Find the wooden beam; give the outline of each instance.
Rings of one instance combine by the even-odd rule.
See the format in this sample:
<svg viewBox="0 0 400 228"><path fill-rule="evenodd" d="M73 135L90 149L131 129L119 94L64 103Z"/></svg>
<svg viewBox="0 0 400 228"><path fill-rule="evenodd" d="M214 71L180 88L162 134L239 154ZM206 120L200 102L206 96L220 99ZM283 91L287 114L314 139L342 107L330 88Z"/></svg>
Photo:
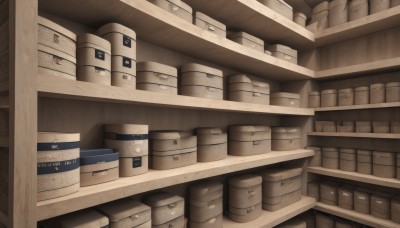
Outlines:
<svg viewBox="0 0 400 228"><path fill-rule="evenodd" d="M36 174L37 170L37 153L36 149L37 139L37 91L36 87L38 28L38 0L15 0L10 2L10 15L9 19L10 27L9 51L10 86L9 133L10 141L9 150L10 154L9 193L9 227L36 227L37 178Z"/></svg>

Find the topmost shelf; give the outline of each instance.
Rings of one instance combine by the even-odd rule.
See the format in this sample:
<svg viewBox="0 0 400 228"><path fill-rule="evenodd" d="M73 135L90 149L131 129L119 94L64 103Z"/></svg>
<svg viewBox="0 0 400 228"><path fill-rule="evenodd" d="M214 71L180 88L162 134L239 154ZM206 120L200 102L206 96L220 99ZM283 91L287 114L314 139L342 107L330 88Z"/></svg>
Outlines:
<svg viewBox="0 0 400 228"><path fill-rule="evenodd" d="M371 33L395 27L400 25L400 6L396 6L387 10L382 11L368 16L330 28L320 31L316 34L315 38L315 42L318 47L322 46L353 38L365 35Z"/></svg>
<svg viewBox="0 0 400 228"><path fill-rule="evenodd" d="M222 22L230 29L242 30L270 42L277 42L291 46L292 48L301 49L314 48L314 34L310 31L258 2L254 0L217 0L207 1L207 4L204 4L204 0L183 0L195 9L205 13L213 18Z"/></svg>

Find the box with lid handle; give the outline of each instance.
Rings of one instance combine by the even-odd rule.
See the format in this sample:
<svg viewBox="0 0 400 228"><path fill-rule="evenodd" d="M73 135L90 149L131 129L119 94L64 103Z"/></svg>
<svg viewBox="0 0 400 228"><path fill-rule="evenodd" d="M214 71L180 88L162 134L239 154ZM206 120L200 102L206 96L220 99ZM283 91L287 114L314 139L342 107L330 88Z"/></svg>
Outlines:
<svg viewBox="0 0 400 228"><path fill-rule="evenodd" d="M351 0L349 3L349 21L357 20L358 19L368 16L369 5L368 0Z"/></svg>
<svg viewBox="0 0 400 228"><path fill-rule="evenodd" d="M259 51L264 52L264 42L263 40L249 34L245 32L234 32L228 34L227 38L237 43L242 44L242 45L253 49Z"/></svg>
<svg viewBox="0 0 400 228"><path fill-rule="evenodd" d="M110 227L115 228L123 228L127 227L136 228L151 228L151 208L148 206L140 202L130 198L125 198L125 199L112 202L97 206L98 211L108 217L110 223Z"/></svg>
<svg viewBox="0 0 400 228"><path fill-rule="evenodd" d="M119 178L119 153L113 149L101 148L96 149L81 149L80 154L80 186L87 186L94 185L111 181L115 180Z"/></svg>
<svg viewBox="0 0 400 228"><path fill-rule="evenodd" d="M184 209L185 205L184 198L176 195L164 192L160 192L146 197L143 202L151 208L151 219L152 227L184 227L185 220L184 219Z"/></svg>
<svg viewBox="0 0 400 228"><path fill-rule="evenodd" d="M318 91L312 91L308 93L308 107L311 108L319 108L321 105L321 99L320 92Z"/></svg>
<svg viewBox="0 0 400 228"><path fill-rule="evenodd" d="M391 199L391 220L395 222L400 224L400 216L398 216L400 213L400 198L396 197L395 197Z"/></svg>
<svg viewBox="0 0 400 228"><path fill-rule="evenodd" d="M396 178L396 153L392 152L377 151L373 151L373 175L378 177L389 178Z"/></svg>
<svg viewBox="0 0 400 228"><path fill-rule="evenodd" d="M166 65L155 62L138 62L137 65L137 89L170 94L177 94L177 77L178 73L176 68Z"/></svg>
<svg viewBox="0 0 400 228"><path fill-rule="evenodd" d="M353 201L353 188L350 186L346 186L340 186L338 189L338 206L344 209L351 210L353 210L354 206Z"/></svg>
<svg viewBox="0 0 400 228"><path fill-rule="evenodd" d="M294 107L299 108L300 106L300 94L283 92L278 92L274 93L271 93L271 105L281 106L288 107Z"/></svg>
<svg viewBox="0 0 400 228"><path fill-rule="evenodd" d="M262 197L262 189L261 185L262 181L262 177L258 175L249 174L246 174L230 178L229 179L229 218L236 222L243 223L251 221L259 217L262 211L261 207Z"/></svg>
<svg viewBox="0 0 400 228"><path fill-rule="evenodd" d="M197 137L197 162L207 162L225 159L227 156L228 151L227 140L227 133L223 133L221 129L217 128L198 128L195 130Z"/></svg>
<svg viewBox="0 0 400 228"><path fill-rule="evenodd" d="M281 44L277 44L273 45L270 45L265 49L269 51L273 54L271 55L279 59L287 61L292 63L297 64L298 60L298 55L297 50L291 48L287 46Z"/></svg>
<svg viewBox="0 0 400 228"><path fill-rule="evenodd" d="M103 26L97 30L96 34L107 40L111 43L111 85L115 86L124 87L135 89L136 87L136 33L129 28L117 23L110 23Z"/></svg>
<svg viewBox="0 0 400 228"><path fill-rule="evenodd" d="M271 130L271 149L274 151L284 151L300 149L301 147L301 128L299 127L272 127Z"/></svg>
<svg viewBox="0 0 400 228"><path fill-rule="evenodd" d="M193 24L201 28L206 30L223 37L225 38L226 36L226 25L212 18L201 12L197 11L194 14L194 22Z"/></svg>
<svg viewBox="0 0 400 228"><path fill-rule="evenodd" d="M316 215L316 227L319 228L334 228L335 226L335 221L333 216L332 215L318 212Z"/></svg>
<svg viewBox="0 0 400 228"><path fill-rule="evenodd" d="M322 182L320 185L320 198L321 202L328 205L332 205L337 206L338 204L338 187L339 187L338 183L325 181L327 182Z"/></svg>
<svg viewBox="0 0 400 228"><path fill-rule="evenodd" d="M355 95L354 101L355 105L358 105L369 104L369 87L367 86L359 86L361 87L356 87L354 90Z"/></svg>
<svg viewBox="0 0 400 228"><path fill-rule="evenodd" d="M363 174L372 175L372 151L368 150L357 150L357 172Z"/></svg>
<svg viewBox="0 0 400 228"><path fill-rule="evenodd" d="M228 152L230 155L241 156L246 156L267 153L271 151L271 128L267 126L255 125L250 125L248 126L231 126L229 129L229 147Z"/></svg>
<svg viewBox="0 0 400 228"><path fill-rule="evenodd" d="M150 133L151 145L151 154L150 165L152 169L161 170L171 169L191 165L197 163L197 137L190 132L178 131L155 131Z"/></svg>
<svg viewBox="0 0 400 228"><path fill-rule="evenodd" d="M356 172L357 161L356 158L357 158L356 151L355 149L345 148L340 148L340 160L339 169L343 171L354 172Z"/></svg>
<svg viewBox="0 0 400 228"><path fill-rule="evenodd" d="M348 22L348 8L349 10L348 0L332 0L329 5L329 27L332 27Z"/></svg>
<svg viewBox="0 0 400 228"><path fill-rule="evenodd" d="M315 198L317 202L320 201L320 186L319 182L309 182L307 185L307 196Z"/></svg>
<svg viewBox="0 0 400 228"><path fill-rule="evenodd" d="M370 192L367 190L362 188L358 188L354 190L354 211L364 214L370 214Z"/></svg>
<svg viewBox="0 0 400 228"><path fill-rule="evenodd" d="M337 132L354 132L355 130L354 122L352 121L338 121L337 120L336 125Z"/></svg>
<svg viewBox="0 0 400 228"><path fill-rule="evenodd" d="M276 12L289 19L289 20L293 20L293 8L283 0L258 0L259 2Z"/></svg>
<svg viewBox="0 0 400 228"><path fill-rule="evenodd" d="M369 99L371 104L384 103L385 101L385 84L383 83L378 83L370 85L370 99Z"/></svg>
<svg viewBox="0 0 400 228"><path fill-rule="evenodd" d="M220 70L206 66L194 63L189 63L191 64L186 64L181 67L180 92L181 95L200 97L205 98L223 100L223 72Z"/></svg>
<svg viewBox="0 0 400 228"><path fill-rule="evenodd" d="M263 180L262 186L263 198L262 196L263 208L264 210L275 211L285 207L301 199L301 178L302 168L295 168L291 169L285 168L281 168L279 169L269 169L262 172L262 176Z"/></svg>
<svg viewBox="0 0 400 228"><path fill-rule="evenodd" d="M148 172L148 125L126 124L106 124L105 127L105 145L107 148L111 148L119 152L119 173L121 177L126 177L138 175Z"/></svg>
<svg viewBox="0 0 400 228"><path fill-rule="evenodd" d="M111 85L111 46L110 42L102 38L92 34L85 33L78 36L77 45L78 43L77 57L78 55L77 61L78 59L77 67L78 65L77 76L78 80L83 81L90 82L98 84L107 85Z"/></svg>
<svg viewBox="0 0 400 228"><path fill-rule="evenodd" d="M381 192L379 193L373 193L371 196L371 215L375 217L387 220L390 220L390 213L391 199L391 195Z"/></svg>
<svg viewBox="0 0 400 228"><path fill-rule="evenodd" d="M317 166L321 166L322 159L321 156L321 147L313 146L309 147L305 147L308 148L306 149L313 150L315 154L313 157L312 156L309 162L309 166L312 167Z"/></svg>
<svg viewBox="0 0 400 228"><path fill-rule="evenodd" d="M330 169L339 169L339 152L338 148L330 147L322 147L322 167Z"/></svg>
<svg viewBox="0 0 400 228"><path fill-rule="evenodd" d="M341 106L347 106L354 105L354 93L353 88L346 88L344 89L339 89L338 92L338 105Z"/></svg>
<svg viewBox="0 0 400 228"><path fill-rule="evenodd" d="M295 12L293 16L293 21L297 24L303 27L305 27L306 26L307 16L304 14L300 12Z"/></svg>
<svg viewBox="0 0 400 228"><path fill-rule="evenodd" d="M191 7L187 4L180 0L148 0L148 1L161 8L184 20L190 23L192 23L192 15L193 11Z"/></svg>
<svg viewBox="0 0 400 228"><path fill-rule="evenodd" d="M400 82L388 82L390 83L386 83L386 102L400 102Z"/></svg>
<svg viewBox="0 0 400 228"><path fill-rule="evenodd" d="M322 90L321 93L321 107L333 107L337 106L337 90L335 89L329 89L325 90Z"/></svg>
<svg viewBox="0 0 400 228"><path fill-rule="evenodd" d="M80 187L80 163L79 159L80 145L80 133L39 132L37 136L37 199L40 201L59 197L71 194L78 191Z"/></svg>
<svg viewBox="0 0 400 228"><path fill-rule="evenodd" d="M73 228L104 228L109 227L109 221L107 217L96 211L92 209L85 209L87 210L83 210L76 212L64 215L56 219L56 226L54 227Z"/></svg>
<svg viewBox="0 0 400 228"><path fill-rule="evenodd" d="M270 103L270 87L266 80L252 76L243 74L240 74L229 77L229 100L250 103L269 105Z"/></svg>

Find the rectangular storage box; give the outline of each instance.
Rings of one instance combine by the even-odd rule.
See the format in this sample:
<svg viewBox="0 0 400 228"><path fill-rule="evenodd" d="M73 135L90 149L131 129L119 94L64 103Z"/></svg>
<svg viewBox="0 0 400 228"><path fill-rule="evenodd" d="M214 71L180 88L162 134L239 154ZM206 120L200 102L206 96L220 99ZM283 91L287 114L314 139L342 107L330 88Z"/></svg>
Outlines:
<svg viewBox="0 0 400 228"><path fill-rule="evenodd" d="M355 90L355 105L358 105L369 104L369 87L367 86L362 86L360 87L356 87Z"/></svg>
<svg viewBox="0 0 400 228"><path fill-rule="evenodd" d="M119 152L120 159L119 160L119 173L121 177L126 177L138 175L148 172L148 125L122 124L106 124L105 127L105 145L107 148L111 148Z"/></svg>
<svg viewBox="0 0 400 228"><path fill-rule="evenodd" d="M235 33L228 34L227 38L237 43L242 44L242 45L253 49L259 51L264 52L264 42L263 40L244 32L233 32Z"/></svg>
<svg viewBox="0 0 400 228"><path fill-rule="evenodd" d="M351 210L353 210L353 191L352 187L348 186L340 186L338 189L338 206L344 209Z"/></svg>
<svg viewBox="0 0 400 228"><path fill-rule="evenodd" d="M329 9L329 27L333 27L347 22L348 20L348 0L334 0L330 2Z"/></svg>
<svg viewBox="0 0 400 228"><path fill-rule="evenodd" d="M344 148L340 148L340 165L339 163L340 170L345 171L352 172L356 172L357 168L357 162L356 157L357 157L355 149Z"/></svg>
<svg viewBox="0 0 400 228"><path fill-rule="evenodd" d="M190 64L182 65L181 72L180 84L181 84L180 90L180 94L182 95L214 99L223 100L223 75L222 71L217 69L198 64L192 63Z"/></svg>
<svg viewBox="0 0 400 228"><path fill-rule="evenodd" d="M400 122L398 121L393 121L390 123L391 127L390 125L391 131L391 133L400 133Z"/></svg>
<svg viewBox="0 0 400 228"><path fill-rule="evenodd" d="M190 23L192 23L192 15L193 11L191 7L187 4L180 0L148 0L148 1L165 10L182 19Z"/></svg>
<svg viewBox="0 0 400 228"><path fill-rule="evenodd" d="M258 1L274 11L289 19L289 20L293 20L293 8L283 0L258 0Z"/></svg>
<svg viewBox="0 0 400 228"><path fill-rule="evenodd" d="M373 129L373 133L390 133L390 122L386 121L373 121L372 124Z"/></svg>
<svg viewBox="0 0 400 228"><path fill-rule="evenodd" d="M203 13L197 11L197 12L194 13L194 25L195 25L206 30L223 37L225 38L226 36L226 25L208 16Z"/></svg>
<svg viewBox="0 0 400 228"><path fill-rule="evenodd" d="M85 150L80 150L80 186L87 186L94 185L111 181L115 180L119 178L119 153L111 149L89 149Z"/></svg>
<svg viewBox="0 0 400 228"><path fill-rule="evenodd" d="M263 209L270 211L275 211L285 207L301 199L301 192L300 194L297 192L301 191L301 176L302 170L301 168L287 169L282 168L280 169L270 169L262 172L263 182L262 193L263 203Z"/></svg>
<svg viewBox="0 0 400 228"><path fill-rule="evenodd" d="M190 221L196 223L198 226L212 222L211 220L215 219L223 213L223 184L211 181L205 181L194 185L190 186Z"/></svg>
<svg viewBox="0 0 400 228"><path fill-rule="evenodd" d="M298 127L274 127L272 128L271 129L271 149L274 151L284 151L300 149L301 147L301 129Z"/></svg>
<svg viewBox="0 0 400 228"><path fill-rule="evenodd" d="M328 214L317 213L316 218L316 227L319 228L335 228L335 221L333 216Z"/></svg>
<svg viewBox="0 0 400 228"><path fill-rule="evenodd" d="M336 132L336 122L334 121L315 121L315 131L318 132Z"/></svg>
<svg viewBox="0 0 400 228"><path fill-rule="evenodd" d="M349 2L349 21L351 21L355 20L368 16L369 6L368 0L353 0Z"/></svg>
<svg viewBox="0 0 400 228"><path fill-rule="evenodd" d="M261 207L262 197L262 189L261 185L262 181L262 177L258 175L245 174L235 177L229 178L229 218L236 222L243 223L251 221L259 217L262 211Z"/></svg>
<svg viewBox="0 0 400 228"><path fill-rule="evenodd" d="M390 212L391 214L390 208L391 204L390 195L384 194L372 194L371 197L371 215L375 217L387 220L390 220Z"/></svg>
<svg viewBox="0 0 400 228"><path fill-rule="evenodd" d="M115 228L123 228L127 227L138 228L151 228L151 208L148 206L140 202L130 198L125 198L125 199L112 202L98 206L97 209L103 214L107 216L110 222L110 227Z"/></svg>
<svg viewBox="0 0 400 228"><path fill-rule="evenodd" d="M335 128L337 128L337 132L353 132L355 131L354 122L352 121L337 121L336 123L337 127Z"/></svg>
<svg viewBox="0 0 400 228"><path fill-rule="evenodd" d="M155 92L171 94L177 94L177 77L178 73L176 68L162 64L154 62L138 62L137 65L137 89L150 91Z"/></svg>
<svg viewBox="0 0 400 228"><path fill-rule="evenodd" d="M225 159L227 156L228 151L227 140L227 133L223 133L221 129L217 128L196 128L197 142L197 162L207 162Z"/></svg>
<svg viewBox="0 0 400 228"><path fill-rule="evenodd" d="M271 96L271 105L281 106L288 107L295 107L299 108L300 106L300 94L290 93L282 92L278 92L276 93L272 93Z"/></svg>
<svg viewBox="0 0 400 228"><path fill-rule="evenodd" d="M368 150L357 150L357 172L363 174L372 175L372 151Z"/></svg>
<svg viewBox="0 0 400 228"><path fill-rule="evenodd" d="M105 227L109 227L109 220L107 217L96 211L91 209L86 209L88 210L84 210L68 214L62 216L57 218L56 224L55 227L70 228L81 228L85 227L86 228L97 227L101 228Z"/></svg>
<svg viewBox="0 0 400 228"><path fill-rule="evenodd" d="M246 156L267 153L271 151L271 128L267 126L260 126L254 125L256 126L231 126L229 129L229 147L228 154L236 156Z"/></svg>
<svg viewBox="0 0 400 228"><path fill-rule="evenodd" d="M80 140L80 133L41 132L37 134L37 200L40 201L59 197L71 194L78 191L80 187L80 168L79 164Z"/></svg>
<svg viewBox="0 0 400 228"><path fill-rule="evenodd" d="M315 198L318 203L320 200L320 186L319 182L309 182L307 185L307 196Z"/></svg>
<svg viewBox="0 0 400 228"><path fill-rule="evenodd" d="M223 223L224 219L223 218L223 214L221 214L216 217L206 221L207 222L198 222L190 221L190 227L193 228L207 228L212 227L221 228L223 227Z"/></svg>
<svg viewBox="0 0 400 228"><path fill-rule="evenodd" d="M400 199L398 198L393 198L391 201L391 220L395 222L400 224L400 217L398 216L400 213Z"/></svg>
<svg viewBox="0 0 400 228"><path fill-rule="evenodd" d="M276 45L272 45L268 46L267 50L271 52L273 56L279 59L281 59L292 63L297 64L298 60L298 57L297 50L291 48L287 46L279 44L274 44Z"/></svg>
<svg viewBox="0 0 400 228"><path fill-rule="evenodd" d="M322 203L330 205L334 205L334 206L338 205L338 184L333 182L322 182L320 186L320 199Z"/></svg>
<svg viewBox="0 0 400 228"><path fill-rule="evenodd" d="M372 123L369 121L356 121L356 132L359 133L371 133L372 131Z"/></svg>
<svg viewBox="0 0 400 228"><path fill-rule="evenodd" d="M152 227L169 227L169 223L175 223L176 227L183 227L183 222L184 211L185 205L184 198L168 193L163 192L148 196L142 201L151 208L151 219Z"/></svg>
<svg viewBox="0 0 400 228"><path fill-rule="evenodd" d="M339 153L338 148L324 147L322 147L322 167L330 169L339 169Z"/></svg>
<svg viewBox="0 0 400 228"><path fill-rule="evenodd" d="M370 214L370 192L369 194L368 190L362 189L357 189L355 190L354 191L354 211L364 214Z"/></svg>
<svg viewBox="0 0 400 228"><path fill-rule="evenodd" d="M321 101L320 92L318 91L313 91L308 93L308 107L311 108L319 108L321 105Z"/></svg>
<svg viewBox="0 0 400 228"><path fill-rule="evenodd" d="M259 104L270 105L270 87L266 80L243 74L240 74L229 77L229 100L234 101Z"/></svg>
<svg viewBox="0 0 400 228"><path fill-rule="evenodd" d="M386 102L400 102L400 82L388 82L390 83L386 83Z"/></svg>
<svg viewBox="0 0 400 228"><path fill-rule="evenodd" d="M76 58L69 56L69 55L46 46L38 44L38 73L45 75L50 75L67 79L76 80Z"/></svg>
<svg viewBox="0 0 400 228"><path fill-rule="evenodd" d="M337 90L333 89L329 89L327 90L322 90L321 93L321 107L333 107L337 106L337 100L338 93L337 95Z"/></svg>
<svg viewBox="0 0 400 228"><path fill-rule="evenodd" d="M390 152L374 151L373 154L373 175L378 177L389 178L396 178L396 153Z"/></svg>
<svg viewBox="0 0 400 228"><path fill-rule="evenodd" d="M322 162L321 153L321 149L320 147L316 147L312 146L314 147L307 147L307 149L312 150L314 151L315 155L312 157L311 158L309 162L309 166L312 167L317 167L321 166Z"/></svg>
<svg viewBox="0 0 400 228"><path fill-rule="evenodd" d="M150 163L152 169L160 170L164 170L177 168L194 164L197 162L197 137L193 135L189 132L177 131L155 131L150 133L151 144L151 148Z"/></svg>

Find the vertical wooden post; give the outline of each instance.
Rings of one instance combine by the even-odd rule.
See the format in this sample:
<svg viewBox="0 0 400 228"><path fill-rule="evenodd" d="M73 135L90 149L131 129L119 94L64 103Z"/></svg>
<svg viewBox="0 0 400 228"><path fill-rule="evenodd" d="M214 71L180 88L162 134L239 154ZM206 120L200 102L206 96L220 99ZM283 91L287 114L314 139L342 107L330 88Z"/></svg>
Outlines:
<svg viewBox="0 0 400 228"><path fill-rule="evenodd" d="M37 182L36 169L36 165L37 157L36 153L37 131L37 96L36 82L37 72L37 35L38 0L10 0L9 23L10 21L10 52L9 62L10 78L10 113L9 125L10 129L9 136L10 167L9 184L9 227L21 228L36 227Z"/></svg>

